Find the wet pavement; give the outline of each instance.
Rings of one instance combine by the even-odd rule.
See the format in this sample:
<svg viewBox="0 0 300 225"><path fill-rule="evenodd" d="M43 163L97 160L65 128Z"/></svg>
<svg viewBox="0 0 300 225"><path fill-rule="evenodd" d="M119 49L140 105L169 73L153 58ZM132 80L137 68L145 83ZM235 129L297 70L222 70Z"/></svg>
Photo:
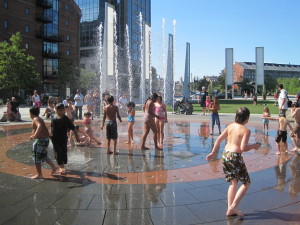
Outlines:
<svg viewBox="0 0 300 225"><path fill-rule="evenodd" d="M66 176L49 176L50 168L43 163L43 171L45 179L33 180L27 178L35 173L35 169L31 154L32 143L29 139L31 130L29 122L4 124L0 123L0 224L21 224L36 225L53 224L57 225L68 224L135 224L139 225L146 224L177 224L300 224L300 156L291 154L276 156L275 137L277 124L273 122L267 135L262 132L262 125L260 116L252 116L248 125L252 132L250 142L261 141L263 146L258 150L243 153L251 179L251 186L239 207L247 214L243 219L235 217L231 218L226 217L228 183L225 182L220 157L224 147L224 142L213 162L206 162L205 157L210 151L218 135L210 136L209 117L197 115L187 116L169 115L169 122L165 128L165 143L163 151L155 151L151 134L148 138L147 145L152 149L148 151L141 151L140 147L142 132L142 115L138 113L134 127L134 136L135 144L129 145L124 144L127 137L126 122L119 124L119 136L118 145L119 155L106 155L106 149L105 132L100 131L100 123L98 119L93 121L95 134L103 142L101 146L87 147L69 147L68 152L69 161ZM220 117L222 125L222 131L234 119L233 115L225 114ZM48 150L50 158L54 160L52 144ZM289 149L293 148L291 141L288 137Z"/></svg>

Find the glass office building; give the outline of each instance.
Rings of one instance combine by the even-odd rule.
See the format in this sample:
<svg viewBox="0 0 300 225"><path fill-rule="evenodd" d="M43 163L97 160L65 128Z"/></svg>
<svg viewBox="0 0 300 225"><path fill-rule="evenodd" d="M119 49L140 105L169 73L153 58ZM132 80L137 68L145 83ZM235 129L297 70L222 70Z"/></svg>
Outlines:
<svg viewBox="0 0 300 225"><path fill-rule="evenodd" d="M115 6L117 14L117 27L118 43L120 50L124 49L125 43L125 39L124 37L127 23L129 28L130 47L133 61L133 65L137 64L140 59L139 44L140 46L141 35L139 25L139 13L142 13L144 22L151 26L151 0L75 0L81 10L82 15L80 23L80 55L81 59L84 58L93 57L97 50L97 29L101 22L104 23L105 15L105 1ZM88 68L87 66L81 63L81 67ZM123 55L121 51L119 55Z"/></svg>

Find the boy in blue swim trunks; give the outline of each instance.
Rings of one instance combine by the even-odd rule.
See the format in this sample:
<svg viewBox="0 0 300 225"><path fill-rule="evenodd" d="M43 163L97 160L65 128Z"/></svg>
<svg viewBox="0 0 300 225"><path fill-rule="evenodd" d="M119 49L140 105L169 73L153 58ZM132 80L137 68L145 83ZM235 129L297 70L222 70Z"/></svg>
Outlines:
<svg viewBox="0 0 300 225"><path fill-rule="evenodd" d="M251 133L249 129L245 125L249 120L250 112L248 108L244 107L241 107L236 111L235 122L229 125L218 138L215 143L211 153L206 156L206 160L210 161L217 152L220 146L221 142L227 138L227 143L222 158L223 169L227 182L230 182L230 185L228 189L228 209L226 215L229 216L235 216L233 215L243 216L242 212L238 210L238 206L240 202L246 193L250 185L250 178L248 174L247 169L242 156L242 152L246 152L252 149L258 149L261 144L255 144L249 145L248 143ZM237 192L238 181L243 182Z"/></svg>
<svg viewBox="0 0 300 225"><path fill-rule="evenodd" d="M220 135L221 133L220 121L218 111L220 110L220 106L218 102L218 100L215 96L213 99L213 102L210 104L209 109L210 110L212 111L211 115L212 129L211 135L215 134L214 133L214 126L215 124L218 125L219 133Z"/></svg>
<svg viewBox="0 0 300 225"><path fill-rule="evenodd" d="M37 175L32 176L31 179L42 179L43 177L41 166L41 162L45 162L49 164L51 166L52 170L53 171L49 174L52 175L56 172L57 168L52 161L48 158L47 154L47 150L49 143L49 132L42 118L39 117L40 110L38 106L34 106L30 108L30 116L32 119L32 134L30 137L31 140L35 139L34 143L33 144L33 157L35 164L37 172Z"/></svg>
<svg viewBox="0 0 300 225"><path fill-rule="evenodd" d="M116 118L118 118L121 123L122 121L122 120L119 113L119 109L117 106L113 105L114 99L114 97L113 96L109 96L107 99L107 100L109 104L104 108L104 112L101 130L103 130L106 118L108 119L106 123L106 128L107 148L107 154L111 154L113 153L116 155L119 153L116 151L117 139L118 139L117 124ZM114 150L113 152L110 150L110 146L111 140L113 140L114 146Z"/></svg>

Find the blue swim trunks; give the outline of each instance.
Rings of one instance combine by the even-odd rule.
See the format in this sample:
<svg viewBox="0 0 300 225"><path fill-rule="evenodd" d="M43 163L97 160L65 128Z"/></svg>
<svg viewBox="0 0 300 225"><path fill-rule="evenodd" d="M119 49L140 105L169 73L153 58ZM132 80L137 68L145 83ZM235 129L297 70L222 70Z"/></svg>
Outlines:
<svg viewBox="0 0 300 225"><path fill-rule="evenodd" d="M212 125L216 125L214 124L219 125L220 125L219 114L217 113L212 113L211 116Z"/></svg>
<svg viewBox="0 0 300 225"><path fill-rule="evenodd" d="M37 164L41 164L41 162L47 162L49 159L47 155L47 150L49 143L49 138L38 138L40 139L36 139L33 144L33 149L32 151L33 155L33 159L36 165Z"/></svg>

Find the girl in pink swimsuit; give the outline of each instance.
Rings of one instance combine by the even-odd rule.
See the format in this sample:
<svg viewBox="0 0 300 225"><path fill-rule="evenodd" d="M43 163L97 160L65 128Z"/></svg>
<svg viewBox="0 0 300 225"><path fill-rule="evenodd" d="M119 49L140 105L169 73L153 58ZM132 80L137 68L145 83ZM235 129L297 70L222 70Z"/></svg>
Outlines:
<svg viewBox="0 0 300 225"><path fill-rule="evenodd" d="M89 144L90 146L93 139L99 146L101 143L101 142L97 140L95 136L94 137L93 132L91 126L92 121L91 118L92 114L89 112L88 112L84 114L84 118L85 116L83 123L85 127L85 131L86 133L89 137Z"/></svg>
<svg viewBox="0 0 300 225"><path fill-rule="evenodd" d="M167 119L167 115L166 106L162 101L162 96L158 96L158 98L156 102L154 103L155 105L155 113L158 117L159 118L155 118L155 122L156 126L158 132L157 133L158 145L161 149L163 147L164 131L164 124L168 122Z"/></svg>

